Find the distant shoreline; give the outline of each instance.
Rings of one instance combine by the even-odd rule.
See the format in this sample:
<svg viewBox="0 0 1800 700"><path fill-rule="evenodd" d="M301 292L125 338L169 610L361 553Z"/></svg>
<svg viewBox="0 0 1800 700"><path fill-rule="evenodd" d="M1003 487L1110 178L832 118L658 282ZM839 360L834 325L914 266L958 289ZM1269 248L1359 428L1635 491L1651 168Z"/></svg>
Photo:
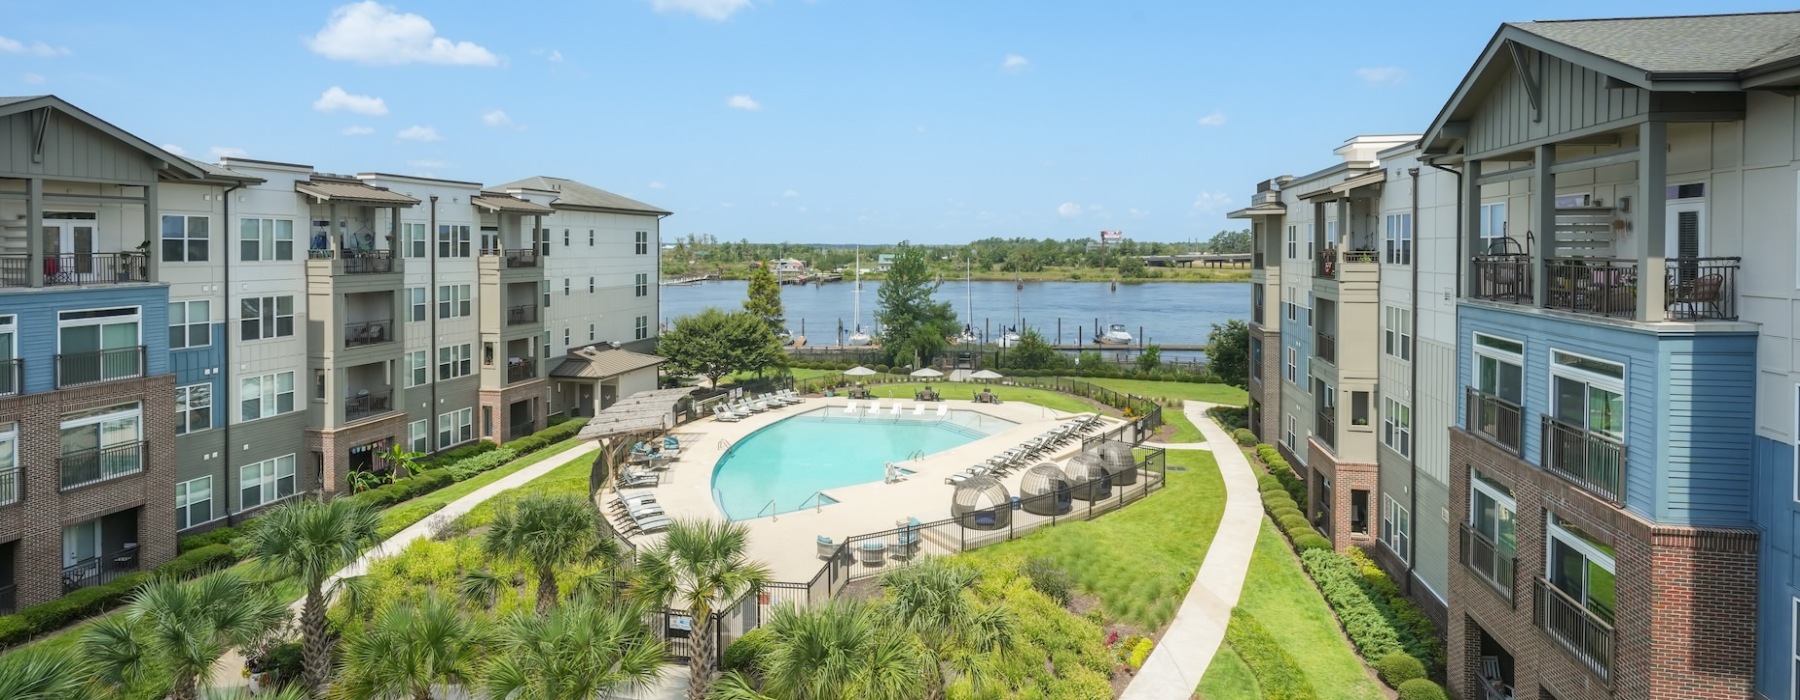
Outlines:
<svg viewBox="0 0 1800 700"><path fill-rule="evenodd" d="M1168 276L1134 278L1092 277L1074 272L1038 273L1026 273L1015 276L1009 273L991 273L971 276L972 281L995 282L1065 282L1089 284L1136 284L1165 282L1186 283L1246 283L1250 281L1250 268L1205 269L1201 268L1176 268L1172 270L1161 270ZM728 270L715 281L743 281L749 278L748 271ZM865 280L878 281L886 277L881 273L868 273L863 276ZM944 284L965 280L962 275L943 277ZM663 279L678 279L695 273L690 272L682 275L668 275ZM1202 274L1193 274L1188 270L1194 270Z"/></svg>

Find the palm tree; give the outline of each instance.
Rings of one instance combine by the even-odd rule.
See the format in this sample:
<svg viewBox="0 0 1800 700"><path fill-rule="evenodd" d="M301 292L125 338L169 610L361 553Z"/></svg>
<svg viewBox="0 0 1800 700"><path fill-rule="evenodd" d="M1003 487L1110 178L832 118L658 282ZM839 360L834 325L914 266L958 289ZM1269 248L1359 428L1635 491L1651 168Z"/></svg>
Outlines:
<svg viewBox="0 0 1800 700"><path fill-rule="evenodd" d="M118 688L128 687L152 669L168 672L174 680L168 697L174 700L193 700L219 660L233 649L248 647L279 629L288 619L288 608L259 586L236 574L222 573L186 582L163 580L149 582L135 594L125 613L104 617L94 623L79 641L82 654L92 661L103 684Z"/></svg>
<svg viewBox="0 0 1800 700"><path fill-rule="evenodd" d="M766 648L755 663L763 684L759 693L747 677L734 672L715 684L709 696L710 700L753 700L764 697L785 700L829 700L852 697L874 700L908 700L919 697L925 686L925 662L913 637L892 627L879 610L867 604L836 602L802 610L790 605L777 608L765 628L769 635Z"/></svg>
<svg viewBox="0 0 1800 700"><path fill-rule="evenodd" d="M0 697L12 700L65 700L84 696L93 672L82 655L51 652L29 648L0 656Z"/></svg>
<svg viewBox="0 0 1800 700"><path fill-rule="evenodd" d="M706 520L682 520L672 523L663 540L641 555L635 579L640 596L664 608L679 607L693 619L692 650L689 660L691 678L688 696L691 700L704 700L707 695L716 653L712 629L712 613L762 587L770 578L765 564L747 558L748 529L741 524Z"/></svg>
<svg viewBox="0 0 1800 700"><path fill-rule="evenodd" d="M300 618L303 638L302 663L302 685L310 697L320 697L330 671L330 640L325 610L339 585L336 573L359 558L377 539L378 516L372 509L347 499L337 499L327 503L296 501L276 508L260 518L260 525L247 536L252 557L266 573L276 577L298 579L305 589Z"/></svg>
<svg viewBox="0 0 1800 700"><path fill-rule="evenodd" d="M882 586L887 596L886 610L895 622L918 639L926 661L926 698L933 700L943 697L945 689L958 674L968 677L972 684L979 688L997 656L1008 652L1014 624L1008 612L998 606L984 606L967 594L980 577L976 571L952 564L945 560L931 559L917 566L894 571L883 577Z"/></svg>
<svg viewBox="0 0 1800 700"><path fill-rule="evenodd" d="M500 508L483 542L485 551L492 557L520 562L532 568L537 576L538 584L536 608L539 614L546 614L556 606L560 593L557 569L589 560L602 543L599 533L601 525L599 513L590 503L580 497L531 494Z"/></svg>
<svg viewBox="0 0 1800 700"><path fill-rule="evenodd" d="M335 694L346 699L383 698L410 698L414 700L433 700L433 686L446 687L453 683L465 683L471 676L483 639L482 618L466 615L449 602L435 595L428 595L421 604L398 603L384 609L367 625L351 633L346 639Z"/></svg>
<svg viewBox="0 0 1800 700"><path fill-rule="evenodd" d="M579 596L541 616L517 612L504 618L493 634L493 660L484 672L488 697L512 700L587 700L607 694L633 693L654 687L667 656L662 644L645 622L645 611L639 606L603 604L589 596Z"/></svg>

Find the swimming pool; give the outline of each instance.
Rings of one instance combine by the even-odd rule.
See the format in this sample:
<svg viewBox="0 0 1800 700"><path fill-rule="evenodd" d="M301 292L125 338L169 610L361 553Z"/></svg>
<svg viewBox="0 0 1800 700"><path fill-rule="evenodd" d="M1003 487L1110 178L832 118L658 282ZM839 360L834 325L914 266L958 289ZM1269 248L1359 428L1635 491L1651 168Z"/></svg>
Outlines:
<svg viewBox="0 0 1800 700"><path fill-rule="evenodd" d="M712 487L715 501L729 520L743 520L815 507L813 497L821 491L830 496L830 489L884 480L886 463L906 460L916 452L928 455L966 444L1016 425L1011 422L974 411L952 410L942 420L934 414L866 417L842 415L819 409L784 419L750 434L726 451L714 468Z"/></svg>

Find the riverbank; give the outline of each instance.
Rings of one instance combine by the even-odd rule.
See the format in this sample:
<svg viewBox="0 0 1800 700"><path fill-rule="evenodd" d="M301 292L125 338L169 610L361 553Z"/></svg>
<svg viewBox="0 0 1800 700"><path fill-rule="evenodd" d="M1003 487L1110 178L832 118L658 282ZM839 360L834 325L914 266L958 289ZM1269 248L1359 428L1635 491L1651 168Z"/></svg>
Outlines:
<svg viewBox="0 0 1800 700"><path fill-rule="evenodd" d="M985 271L972 273L973 281L1079 282L1128 284L1154 282L1248 282L1251 270L1247 267L1228 268L1148 267L1138 277L1124 278L1113 268L1092 268L1058 267L1032 272ZM721 280L748 280L750 268L746 265L735 265L709 270L685 269L678 273L665 270L665 279L677 279L710 273L717 274ZM938 271L946 284L964 280L966 272L960 269L946 269ZM869 272L862 275L865 281L882 280L886 275L878 272Z"/></svg>

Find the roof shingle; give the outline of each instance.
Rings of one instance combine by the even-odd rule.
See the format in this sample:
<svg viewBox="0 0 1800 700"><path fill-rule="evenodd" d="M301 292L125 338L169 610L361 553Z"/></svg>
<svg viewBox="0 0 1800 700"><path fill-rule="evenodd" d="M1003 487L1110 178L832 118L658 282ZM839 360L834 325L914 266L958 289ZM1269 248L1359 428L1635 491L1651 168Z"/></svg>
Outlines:
<svg viewBox="0 0 1800 700"><path fill-rule="evenodd" d="M666 215L672 212L569 179L544 176L536 176L488 188L499 191L517 189L530 189L557 192L553 205Z"/></svg>
<svg viewBox="0 0 1800 700"><path fill-rule="evenodd" d="M1774 12L1768 13L1524 22L1509 26L1643 70L1650 74L1711 73L1736 73L1800 56L1800 12Z"/></svg>

